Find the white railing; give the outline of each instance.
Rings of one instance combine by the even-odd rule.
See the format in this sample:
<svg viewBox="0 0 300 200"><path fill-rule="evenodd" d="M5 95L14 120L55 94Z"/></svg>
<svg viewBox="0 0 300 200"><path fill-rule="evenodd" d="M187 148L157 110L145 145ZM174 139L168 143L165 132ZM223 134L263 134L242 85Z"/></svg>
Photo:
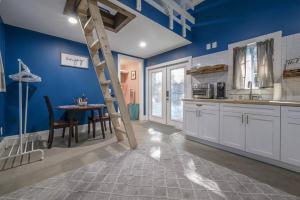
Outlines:
<svg viewBox="0 0 300 200"><path fill-rule="evenodd" d="M194 5L194 0L143 0L161 12L169 16L169 27L172 31L174 28L174 21L182 25L182 37L186 37L187 30L191 31L191 26L187 25L187 21L188 21L193 24L195 24L195 19L192 15L187 12L187 9L192 8L193 10L195 3ZM142 0L136 0L136 9L141 12L142 10ZM198 2L199 3L205 0L197 0ZM179 1L182 4L178 4Z"/></svg>

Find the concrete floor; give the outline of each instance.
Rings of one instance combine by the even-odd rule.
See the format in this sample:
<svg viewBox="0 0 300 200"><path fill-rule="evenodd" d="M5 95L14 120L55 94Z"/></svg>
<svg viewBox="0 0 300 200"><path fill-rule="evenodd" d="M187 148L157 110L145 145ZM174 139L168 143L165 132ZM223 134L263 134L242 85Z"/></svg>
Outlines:
<svg viewBox="0 0 300 200"><path fill-rule="evenodd" d="M78 170L88 165L98 165L101 161L106 162L107 159L119 159L119 155L125 152L128 156L125 161L131 163L130 154L138 154L144 158L152 157L153 162L160 160L157 164L158 166L167 165L166 161L175 157L195 162L195 166L191 166L190 162L182 163L184 169L188 168L189 171L195 168L198 174L203 174L202 168L211 168L220 170L229 174L233 177L240 177L244 180L237 180L238 183L247 184L242 186L231 185L230 192L225 190L221 196L214 193L215 189L205 189L209 194L207 198L201 193L202 197L196 196L196 187L191 179L178 178L178 182L185 180L192 182L195 195L195 197L188 196L184 196L184 188L179 188L182 195L179 199L209 199L213 200L218 199L246 199L250 200L261 199L299 199L291 196L286 193L300 196L300 174L286 170L233 154L194 142L186 140L182 134L177 130L170 127L147 122L141 123L135 122L134 127L139 145L138 149L134 151L129 151L126 142L120 143L114 143L103 146L103 142L95 140L83 142L71 148L67 148L59 142L51 150L45 150L45 160L2 171L0 173L0 196L3 195L12 199L21 199L11 195L19 193L10 193L17 190L23 191L28 189L21 189L27 186L33 185L32 189L42 181L47 181L49 177L53 179L65 172L70 172ZM263 185L262 194L252 194L249 187L255 183L256 187ZM169 189L174 190L177 188L167 187L169 192L165 198L152 196L146 199L177 199L171 198ZM215 184L219 177L214 173L210 173L207 180ZM152 149L160 147L161 158L157 158ZM239 192L246 187L248 192ZM111 143L113 137L104 142ZM198 166L196 162L201 162L204 166ZM232 194L238 194L238 197L233 197ZM229 180L228 185L233 184ZM225 181L232 177L227 177ZM111 194L110 199L114 199ZM230 193L231 196L225 196ZM3 197L1 199L10 199ZM125 199L123 195L121 199ZM75 199L70 197L67 199ZM267 194L265 191L267 187ZM177 162L177 160L172 161Z"/></svg>

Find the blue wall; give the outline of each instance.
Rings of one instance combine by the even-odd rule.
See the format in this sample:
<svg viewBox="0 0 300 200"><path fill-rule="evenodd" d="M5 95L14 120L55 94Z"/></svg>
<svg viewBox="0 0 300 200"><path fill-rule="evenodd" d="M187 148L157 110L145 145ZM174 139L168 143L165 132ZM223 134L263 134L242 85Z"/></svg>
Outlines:
<svg viewBox="0 0 300 200"><path fill-rule="evenodd" d="M17 59L20 58L30 67L31 72L42 77L42 83L30 83L30 90L28 132L33 132L48 129L48 116L43 96L47 95L51 98L53 105L59 105L72 104L74 97L80 96L84 93L88 98L90 103L103 103L103 97L98 84L97 78L89 58L89 69L82 69L60 66L60 53L62 52L89 57L88 49L85 44L78 43L28 30L23 29L7 25L5 25L6 59L6 64L5 68L6 76L17 73L18 67ZM6 103L4 112L0 112L5 114L5 135L10 135L18 133L18 90L17 83L7 78L7 91L4 95ZM112 53L117 65L117 52ZM63 116L63 112L56 112L58 118ZM81 116L82 122L85 122L86 116Z"/></svg>
<svg viewBox="0 0 300 200"><path fill-rule="evenodd" d="M1 15L0 18L0 50L2 55L2 59L5 66L5 26L2 20ZM0 127L3 126L4 126L4 93L0 93Z"/></svg>
<svg viewBox="0 0 300 200"><path fill-rule="evenodd" d="M298 0L217 0L206 0L195 8L193 14L196 18L196 23L192 29L192 44L147 59L147 66L149 66L176 59L188 56L192 56L195 57L225 50L228 48L228 44L266 34L273 32L282 30L284 36L300 32L300 1ZM218 41L218 45L217 49L205 50L206 44L214 41Z"/></svg>

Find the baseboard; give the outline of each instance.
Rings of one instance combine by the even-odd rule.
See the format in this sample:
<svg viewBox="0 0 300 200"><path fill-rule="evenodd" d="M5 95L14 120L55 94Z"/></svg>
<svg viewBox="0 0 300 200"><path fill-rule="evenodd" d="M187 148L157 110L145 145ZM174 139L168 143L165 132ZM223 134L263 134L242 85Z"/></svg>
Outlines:
<svg viewBox="0 0 300 200"><path fill-rule="evenodd" d="M8 145L8 146L10 145L10 141L14 141L14 140L19 138L19 135L10 135L12 136L7 136L3 138L0 142L0 153L2 149L3 148ZM28 135L41 137L39 138L42 140L47 140L48 138L49 130L44 130L40 131L30 133L28 133L24 136ZM88 124L78 125L78 131L81 132L87 132L88 128ZM96 131L100 131L101 130L99 126L97 126L96 129ZM62 129L56 129L56 131L61 132L62 132Z"/></svg>
<svg viewBox="0 0 300 200"><path fill-rule="evenodd" d="M268 158L257 155L243 151L229 147L225 146L224 145L211 142L204 140L191 136L185 135L185 137L186 139L201 143L206 145L232 153L240 155L248 158L262 162L273 165L279 167L296 172L300 173L300 167L288 164L281 161Z"/></svg>

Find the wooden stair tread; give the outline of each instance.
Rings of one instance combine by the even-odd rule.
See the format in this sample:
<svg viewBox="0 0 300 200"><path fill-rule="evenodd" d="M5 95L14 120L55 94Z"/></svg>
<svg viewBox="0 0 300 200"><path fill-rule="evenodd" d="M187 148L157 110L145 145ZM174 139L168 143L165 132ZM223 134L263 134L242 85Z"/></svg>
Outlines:
<svg viewBox="0 0 300 200"><path fill-rule="evenodd" d="M111 84L111 80L104 80L106 81L101 81L101 85L107 85Z"/></svg>
<svg viewBox="0 0 300 200"><path fill-rule="evenodd" d="M93 52L97 52L100 48L101 45L99 40L98 39L92 43L90 47L91 51Z"/></svg>
<svg viewBox="0 0 300 200"><path fill-rule="evenodd" d="M99 63L95 66L97 69L101 69L101 70L105 68L106 66L106 62L104 61Z"/></svg>
<svg viewBox="0 0 300 200"><path fill-rule="evenodd" d="M111 118L117 118L121 117L121 113L115 112L116 113L112 113L110 114Z"/></svg>
<svg viewBox="0 0 300 200"><path fill-rule="evenodd" d="M117 132L126 133L126 129L125 131L124 128L120 127L116 127L115 129Z"/></svg>
<svg viewBox="0 0 300 200"><path fill-rule="evenodd" d="M104 100L108 102L112 102L116 101L116 99L112 97L105 97Z"/></svg>
<svg viewBox="0 0 300 200"><path fill-rule="evenodd" d="M94 28L93 21L92 17L90 17L84 26L84 28L83 28L85 33L88 34L92 32Z"/></svg>

